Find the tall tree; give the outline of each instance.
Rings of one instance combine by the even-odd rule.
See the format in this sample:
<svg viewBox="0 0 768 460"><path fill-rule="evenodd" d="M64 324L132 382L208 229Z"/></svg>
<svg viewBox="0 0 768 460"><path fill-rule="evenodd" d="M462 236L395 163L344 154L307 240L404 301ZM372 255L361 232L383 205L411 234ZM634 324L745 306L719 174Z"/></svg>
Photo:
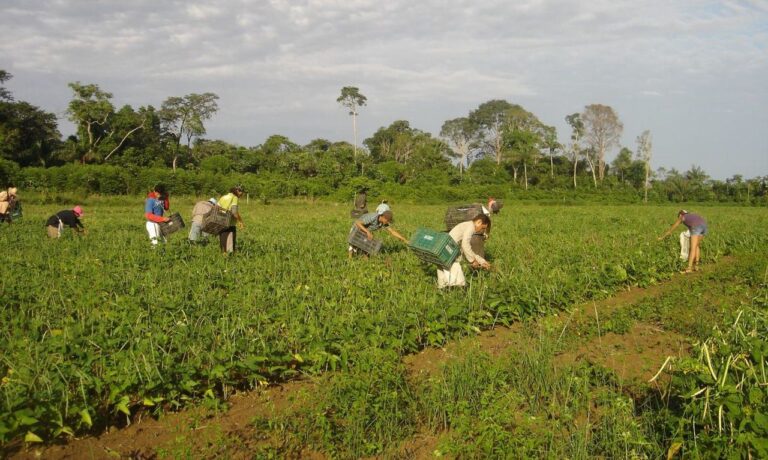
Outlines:
<svg viewBox="0 0 768 460"><path fill-rule="evenodd" d="M581 118L581 113L575 113L564 117L572 129L571 137L571 142L567 150L567 154L573 163L573 181L574 189L577 189L577 175L576 177L578 162L582 154L581 152L582 148L581 145L584 134L584 124Z"/></svg>
<svg viewBox="0 0 768 460"><path fill-rule="evenodd" d="M57 119L55 114L46 112L24 101L0 101L0 157L16 162L21 166L44 166L48 165L60 143L61 136L57 127Z"/></svg>
<svg viewBox="0 0 768 460"><path fill-rule="evenodd" d="M112 94L101 90L97 84L83 84L77 82L67 84L74 91L74 97L68 106L69 119L78 126L78 135L85 143L81 157L82 163L96 158L96 147L109 132L107 124L110 116L114 113L114 106L110 101Z"/></svg>
<svg viewBox="0 0 768 460"><path fill-rule="evenodd" d="M497 166L501 164L503 157L503 143L502 139L506 116L507 111L514 106L505 100L491 100L482 104L476 109L469 114L470 121L475 125L481 140L481 148L484 154L492 156L496 161Z"/></svg>
<svg viewBox="0 0 768 460"><path fill-rule="evenodd" d="M218 110L217 100L218 96L210 91L202 94L192 93L182 97L169 97L162 104L159 114L163 131L174 139L174 153L172 163L173 170L176 170L179 157L182 138L186 138L188 152L190 148L191 140L195 137L200 137L206 133L204 122L212 117Z"/></svg>
<svg viewBox="0 0 768 460"><path fill-rule="evenodd" d="M48 161L60 144L60 134L57 127L57 120L55 114L48 113L24 101L15 101L10 91L0 86L0 157L13 161L22 166L46 166ZM12 74L0 69L0 85L11 78Z"/></svg>
<svg viewBox="0 0 768 460"><path fill-rule="evenodd" d="M632 165L632 151L624 146L618 154L612 163L613 168L619 176L622 184L625 182L625 176L629 170Z"/></svg>
<svg viewBox="0 0 768 460"><path fill-rule="evenodd" d="M528 165L536 162L541 154L540 150L543 146L546 127L534 114L515 104L510 107L505 113L505 122L502 137L502 144L505 155L513 169L513 180L517 181L517 172L520 164L523 168L524 184L526 191L528 187Z"/></svg>
<svg viewBox="0 0 768 460"><path fill-rule="evenodd" d="M7 102L13 101L12 95L9 90L6 89L2 84L11 79L12 75L8 72L0 68L0 101L9 101Z"/></svg>
<svg viewBox="0 0 768 460"><path fill-rule="evenodd" d="M644 195L644 202L647 203L648 191L650 187L650 178L651 166L650 166L652 155L652 140L650 130L644 130L637 139L637 158L644 163L645 168Z"/></svg>
<svg viewBox="0 0 768 460"><path fill-rule="evenodd" d="M358 115L358 108L366 105L367 99L364 95L359 92L359 88L351 86L346 86L341 89L341 93L337 100L340 104L349 110L348 114L352 117L353 129L354 148L353 152L355 161L357 156L357 138L356 119Z"/></svg>
<svg viewBox="0 0 768 460"><path fill-rule="evenodd" d="M474 126L468 118L463 117L445 121L440 132L441 137L446 140L459 161L459 170L461 175L468 165L470 155L477 142L476 133Z"/></svg>
<svg viewBox="0 0 768 460"><path fill-rule="evenodd" d="M606 154L612 149L619 145L620 138L623 130L623 125L614 110L609 106L598 104L587 105L581 116L585 129L585 141L590 148L594 151L597 158L598 173L600 181L604 180L606 162L605 161Z"/></svg>
<svg viewBox="0 0 768 460"><path fill-rule="evenodd" d="M556 128L552 126L544 126L543 143L543 147L548 151L550 162L550 177L554 179L554 157L556 152L563 147L558 141Z"/></svg>

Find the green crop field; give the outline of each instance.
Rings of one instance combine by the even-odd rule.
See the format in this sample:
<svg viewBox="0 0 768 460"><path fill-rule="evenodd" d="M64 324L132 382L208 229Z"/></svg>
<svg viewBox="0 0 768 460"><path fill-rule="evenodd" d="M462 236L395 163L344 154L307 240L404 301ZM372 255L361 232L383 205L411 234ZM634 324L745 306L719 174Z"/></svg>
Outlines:
<svg viewBox="0 0 768 460"><path fill-rule="evenodd" d="M402 244L382 230L375 235L384 241L381 255L347 260L346 237L351 224L349 207L326 202L288 201L265 205L253 202L241 206L246 228L238 231L239 252L232 258L220 255L217 240L206 246L188 246L185 231L170 236L168 244L152 249L144 228L141 198L92 198L84 204L87 235L78 239L68 229L59 241L48 241L43 224L48 216L68 205L25 203L23 221L0 227L0 299L0 443L61 439L124 422L137 413L158 413L208 399L226 399L232 392L331 370L353 375L374 355L403 356L499 325L508 325L570 309L583 301L607 298L629 286L651 286L666 282L681 269L676 232L661 243L655 239L674 221L677 209L670 206L571 206L507 204L497 217L485 249L495 270L467 274L468 288L438 291L434 267L423 264ZM693 209L708 218L710 233L703 242L703 264L713 265L730 256L752 260L751 299L764 295L768 218L767 209L711 206ZM395 228L407 237L421 226L441 230L445 206L394 205ZM766 353L755 355L757 381L750 394L759 417L735 431L759 433L766 429L765 357L768 353L764 335L757 339ZM466 457L494 456L493 451L465 450L469 439L479 442L480 436L467 431L466 438L457 437L455 454ZM386 442L334 452L341 457L381 453ZM170 206L189 223L193 199L174 198ZM660 447L631 446L636 452L666 453L665 440L645 440ZM584 455L622 455L601 444L583 450ZM499 435L520 420L494 424L499 442L513 442ZM437 429L470 430L460 420L450 425L433 424ZM444 404L437 393L429 393L435 405ZM464 372L480 372L466 362ZM765 303L753 308L765 315ZM740 284L735 274L726 284ZM642 430L634 425L625 432Z"/></svg>

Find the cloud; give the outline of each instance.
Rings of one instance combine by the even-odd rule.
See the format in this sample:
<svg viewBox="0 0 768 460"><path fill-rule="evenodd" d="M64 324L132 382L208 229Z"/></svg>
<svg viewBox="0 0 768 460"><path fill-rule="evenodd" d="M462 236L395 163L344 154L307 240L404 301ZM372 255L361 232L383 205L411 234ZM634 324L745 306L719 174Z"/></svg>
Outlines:
<svg viewBox="0 0 768 460"><path fill-rule="evenodd" d="M712 94L721 94L734 107L756 107L755 121L745 123L745 129L766 118L768 67L766 60L768 8L762 1L660 0L595 0L586 3L567 0L487 0L479 3L473 0L276 0L262 1L238 0L170 2L135 0L129 3L34 0L5 0L0 7L0 65L15 75L11 88L56 77L58 88L37 89L39 106L65 106L70 94L65 81L95 82L115 95L116 100L157 107L168 96L207 91L219 93L221 110L208 133L217 137L216 127L252 125L254 129L220 131L241 144L258 143L276 126L304 128L282 132L300 141L347 129L345 116L327 117L337 109L335 102L340 87L353 84L369 97L368 118L362 122L371 131L397 117L413 116L433 130L444 120L465 114L488 99L503 98L522 104L559 128L562 139L568 136L563 117L592 102L621 106L629 144L646 125L646 112L663 121L668 104L696 105ZM660 156L666 147L657 141Z"/></svg>

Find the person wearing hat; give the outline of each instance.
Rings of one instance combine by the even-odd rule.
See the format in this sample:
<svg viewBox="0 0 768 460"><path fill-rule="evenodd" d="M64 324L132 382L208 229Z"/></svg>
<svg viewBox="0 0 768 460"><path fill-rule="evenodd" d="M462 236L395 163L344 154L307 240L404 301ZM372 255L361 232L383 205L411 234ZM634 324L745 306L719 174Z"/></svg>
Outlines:
<svg viewBox="0 0 768 460"><path fill-rule="evenodd" d="M373 236L372 232L384 228L394 237L407 244L408 240L402 235L390 226L394 221L392 210L387 210L379 214L375 212L365 214L355 221L352 230L356 227L367 235L368 240L372 240ZM350 245L348 248L349 257L358 252L357 248Z"/></svg>
<svg viewBox="0 0 768 460"><path fill-rule="evenodd" d="M460 246L462 256L470 263L473 268L480 268L488 270L492 267L483 256L477 253L472 243L475 236L479 234L482 235L487 229L491 222L490 218L484 213L480 213L472 220L459 223L449 232L450 237ZM449 269L437 268L437 274L438 288L443 288L453 286L465 286L466 282L460 262L460 257L452 265Z"/></svg>
<svg viewBox="0 0 768 460"><path fill-rule="evenodd" d="M687 210L680 210L676 221L667 231L658 238L660 241L673 232L676 227L682 223L690 230L690 247L688 253L688 267L681 273L690 273L699 269L700 255L700 248L701 242L708 229L707 224L704 218L697 214L688 212Z"/></svg>
<svg viewBox="0 0 768 460"><path fill-rule="evenodd" d="M386 211L392 210L391 209L387 200L382 200L380 204L376 208L375 212L380 215Z"/></svg>
<svg viewBox="0 0 768 460"><path fill-rule="evenodd" d="M244 193L244 189L240 184L230 189L229 193L219 198L218 202L218 206L230 212L233 220L237 222L237 227L243 230L244 226L242 218L239 212L238 200ZM232 225L219 234L221 252L229 254L234 253L236 249L236 226Z"/></svg>
<svg viewBox="0 0 768 460"><path fill-rule="evenodd" d="M9 186L6 190L0 191L0 222L5 221L10 224L12 220L11 217L11 211L13 211L15 205L18 198L17 195L17 188L13 186Z"/></svg>
<svg viewBox="0 0 768 460"><path fill-rule="evenodd" d="M49 218L46 223L47 232L48 238L60 238L64 226L68 226L73 229L76 233L86 234L85 229L79 218L83 215L82 207L78 205L73 208L74 209L60 211Z"/></svg>
<svg viewBox="0 0 768 460"><path fill-rule="evenodd" d="M206 214L212 210L217 203L216 198L211 198L208 200L197 202L194 206L192 212L191 226L188 238L191 244L200 241L201 235L206 242L209 234L202 231L203 219Z"/></svg>
<svg viewBox="0 0 768 460"><path fill-rule="evenodd" d="M157 245L160 241L166 241L160 230L159 223L166 222L171 219L162 216L169 208L169 198L167 190L164 185L158 184L153 189L147 196L145 203L145 217L147 220L145 226L151 242L153 246Z"/></svg>

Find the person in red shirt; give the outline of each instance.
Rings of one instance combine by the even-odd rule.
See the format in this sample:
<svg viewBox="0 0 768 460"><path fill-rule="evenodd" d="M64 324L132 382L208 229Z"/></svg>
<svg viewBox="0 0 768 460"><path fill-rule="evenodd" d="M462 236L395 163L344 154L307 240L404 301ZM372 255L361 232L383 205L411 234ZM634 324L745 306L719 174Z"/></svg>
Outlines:
<svg viewBox="0 0 768 460"><path fill-rule="evenodd" d="M169 208L169 198L167 190L164 185L157 185L147 196L145 203L145 208L146 228L151 242L153 246L158 244L159 241L166 241L160 230L159 223L169 221L170 219L162 216Z"/></svg>

